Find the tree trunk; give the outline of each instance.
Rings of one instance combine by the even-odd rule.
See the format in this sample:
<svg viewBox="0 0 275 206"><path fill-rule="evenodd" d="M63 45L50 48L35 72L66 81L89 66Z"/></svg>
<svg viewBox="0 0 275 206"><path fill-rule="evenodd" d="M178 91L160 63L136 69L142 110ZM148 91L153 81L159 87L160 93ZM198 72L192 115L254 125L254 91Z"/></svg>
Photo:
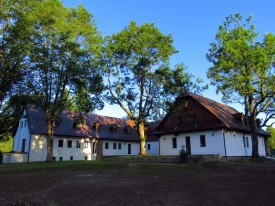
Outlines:
<svg viewBox="0 0 275 206"><path fill-rule="evenodd" d="M252 146L252 157L257 157L259 156L258 149L258 143L257 128L257 124L256 117L252 116L251 119L251 130Z"/></svg>
<svg viewBox="0 0 275 206"><path fill-rule="evenodd" d="M96 148L97 146L96 150L97 154L96 152L97 155L96 158L97 160L101 160L103 156L103 141L99 139L97 140L98 142L96 144Z"/></svg>
<svg viewBox="0 0 275 206"><path fill-rule="evenodd" d="M138 126L139 135L140 137L140 155L145 155L147 154L146 149L146 139L144 129L144 123L140 123Z"/></svg>
<svg viewBox="0 0 275 206"><path fill-rule="evenodd" d="M52 125L50 120L47 120L47 153L46 160L47 162L52 161L53 161L53 149L54 133L54 129Z"/></svg>

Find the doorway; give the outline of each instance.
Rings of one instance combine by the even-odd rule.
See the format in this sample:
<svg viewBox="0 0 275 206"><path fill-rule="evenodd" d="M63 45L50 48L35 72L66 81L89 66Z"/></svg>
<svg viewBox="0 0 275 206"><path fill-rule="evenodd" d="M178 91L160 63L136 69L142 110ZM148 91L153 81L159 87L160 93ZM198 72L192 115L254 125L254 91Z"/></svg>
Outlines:
<svg viewBox="0 0 275 206"><path fill-rule="evenodd" d="M187 136L185 137L186 141L186 152L187 154L191 155L191 145L190 136Z"/></svg>

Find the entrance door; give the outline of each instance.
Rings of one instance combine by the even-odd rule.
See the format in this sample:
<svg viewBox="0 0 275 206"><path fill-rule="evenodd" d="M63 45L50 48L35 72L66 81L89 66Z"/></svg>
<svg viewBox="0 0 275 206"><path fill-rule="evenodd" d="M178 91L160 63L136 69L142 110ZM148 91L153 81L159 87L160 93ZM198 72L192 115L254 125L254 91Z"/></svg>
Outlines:
<svg viewBox="0 0 275 206"><path fill-rule="evenodd" d="M22 146L21 151L24 152L25 152L26 139L22 139Z"/></svg>
<svg viewBox="0 0 275 206"><path fill-rule="evenodd" d="M191 154L191 145L190 136L186 136L186 152L187 154Z"/></svg>
<svg viewBox="0 0 275 206"><path fill-rule="evenodd" d="M128 144L128 154L131 154L131 144Z"/></svg>

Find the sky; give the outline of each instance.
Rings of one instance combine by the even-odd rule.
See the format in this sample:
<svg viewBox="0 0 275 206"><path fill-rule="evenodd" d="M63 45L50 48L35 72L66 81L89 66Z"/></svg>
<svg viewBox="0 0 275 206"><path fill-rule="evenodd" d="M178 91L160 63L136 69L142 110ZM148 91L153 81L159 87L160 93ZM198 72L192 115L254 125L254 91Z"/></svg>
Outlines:
<svg viewBox="0 0 275 206"><path fill-rule="evenodd" d="M260 34L259 41L262 41L264 34L268 32L275 34L275 0L63 0L63 5L71 7L76 7L81 3L89 12L93 14L99 30L103 36L110 35L119 32L129 25L132 19L140 25L148 22L154 24L165 35L171 34L174 40L173 46L180 52L172 56L169 64L174 65L180 63L184 63L192 74L203 79L205 84L209 84L209 89L202 93L202 95L216 101L221 102L221 95L216 95L216 88L211 86L206 74L207 70L213 65L205 58L211 43L215 40L215 36L218 31L219 25L223 23L226 17L231 14L240 13L245 19L252 15L253 19L252 23L256 25L255 30ZM125 117L126 115L119 106L109 105L105 105L104 109L100 111L95 112L100 115L118 117ZM236 104L231 104L238 110L243 113L243 107Z"/></svg>

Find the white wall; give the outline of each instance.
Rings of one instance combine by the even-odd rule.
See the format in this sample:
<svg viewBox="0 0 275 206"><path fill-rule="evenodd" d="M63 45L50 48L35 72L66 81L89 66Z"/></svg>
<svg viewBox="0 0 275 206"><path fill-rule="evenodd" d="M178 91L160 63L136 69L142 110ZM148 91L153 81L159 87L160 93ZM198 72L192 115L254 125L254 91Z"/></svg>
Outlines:
<svg viewBox="0 0 275 206"><path fill-rule="evenodd" d="M19 122L19 125L16 132L14 139L13 147L13 151L22 152L26 152L29 150L29 145L30 135L28 127L26 118L21 118ZM23 139L26 139L25 146L25 147L24 151L22 151L22 145Z"/></svg>
<svg viewBox="0 0 275 206"><path fill-rule="evenodd" d="M159 140L160 142L160 155L178 155L180 150L183 145L186 149L185 138L186 136L190 136L191 148L191 155L198 155L219 154L223 156L251 156L252 152L252 146L251 135L233 131L229 132L227 131L219 130L217 131L207 131L187 133L176 136L172 134L162 135ZM265 150L264 137L258 137L259 143L258 142L259 151L259 155L264 156L266 155ZM200 147L200 135L205 135L206 145L205 147ZM172 139L174 136L177 140L177 148L172 148ZM244 145L243 137L248 139L248 144Z"/></svg>
<svg viewBox="0 0 275 206"><path fill-rule="evenodd" d="M166 135L162 135L159 140L160 142L160 155L179 155L179 152L182 148L183 145L185 150L186 148L186 139L184 139L188 136L190 137L191 149L191 153L192 155L205 154L224 154L224 149L222 136L222 132L220 131L200 131L202 132L198 132L179 134L177 136L170 134ZM200 135L205 135L206 146L201 148L200 143ZM172 148L172 138L175 137L177 141L177 148Z"/></svg>
<svg viewBox="0 0 275 206"><path fill-rule="evenodd" d="M126 155L138 155L140 152L140 146L139 142L131 142L119 141L103 140L103 155L105 156L109 156ZM128 154L128 144L131 144L131 154ZM118 144L120 143L121 145L121 149L118 149ZM113 144L116 143L116 149L113 148ZM106 143L108 143L108 149L106 149Z"/></svg>
<svg viewBox="0 0 275 206"><path fill-rule="evenodd" d="M146 148L147 154L152 155L159 155L159 141L153 141L151 142L146 142ZM149 151L148 145L150 145L150 149Z"/></svg>

